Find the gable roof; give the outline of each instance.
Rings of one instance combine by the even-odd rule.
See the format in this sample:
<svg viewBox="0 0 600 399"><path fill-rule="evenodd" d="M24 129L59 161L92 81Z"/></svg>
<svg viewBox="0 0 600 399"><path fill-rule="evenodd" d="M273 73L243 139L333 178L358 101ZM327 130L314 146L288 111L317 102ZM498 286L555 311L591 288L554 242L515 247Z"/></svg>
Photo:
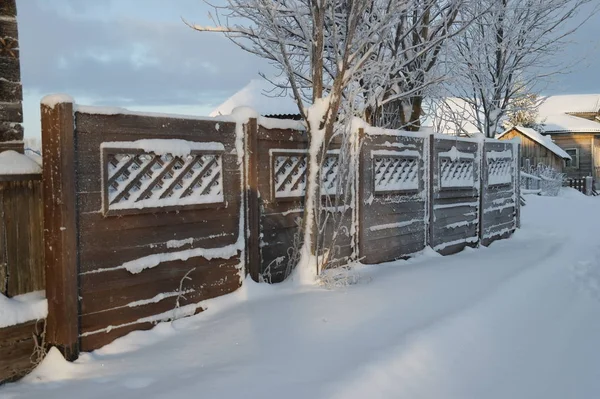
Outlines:
<svg viewBox="0 0 600 399"><path fill-rule="evenodd" d="M511 131L515 130L546 148L561 158L570 160L571 158L569 154L552 141L551 137L543 135L537 131L533 129L520 126L518 126L508 129L495 138L499 139Z"/></svg>
<svg viewBox="0 0 600 399"><path fill-rule="evenodd" d="M253 79L244 87L230 97L212 111L209 116L213 117L221 115L229 115L234 108L241 107L250 107L262 115L294 115L299 113L295 100L289 96L277 96L277 91L270 93L274 87L264 79Z"/></svg>
<svg viewBox="0 0 600 399"><path fill-rule="evenodd" d="M600 94L587 94L585 95L559 95L546 97L540 105L538 111L538 120L543 126L544 133L567 133L578 132L582 133L595 132L600 132L600 121L594 121L573 115L571 114L586 113L597 113L600 109Z"/></svg>

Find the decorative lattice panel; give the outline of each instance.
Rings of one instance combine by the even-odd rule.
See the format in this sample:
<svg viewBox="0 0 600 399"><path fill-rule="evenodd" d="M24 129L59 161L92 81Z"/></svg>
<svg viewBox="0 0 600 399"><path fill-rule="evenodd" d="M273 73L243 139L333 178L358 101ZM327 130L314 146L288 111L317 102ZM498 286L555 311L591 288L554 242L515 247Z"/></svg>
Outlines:
<svg viewBox="0 0 600 399"><path fill-rule="evenodd" d="M373 161L374 185L375 193L381 193L399 191L411 191L419 189L419 165L418 158L412 157L398 157L388 156L380 157L374 156Z"/></svg>
<svg viewBox="0 0 600 399"><path fill-rule="evenodd" d="M275 153L273 155L273 179L275 198L292 198L301 197L305 196L306 184L307 157L306 153L296 152ZM339 159L337 154L328 154L324 162L321 173L321 194L335 194L339 167Z"/></svg>
<svg viewBox="0 0 600 399"><path fill-rule="evenodd" d="M471 188L475 187L474 159L457 158L453 159L448 157L440 157L439 178L441 188Z"/></svg>
<svg viewBox="0 0 600 399"><path fill-rule="evenodd" d="M170 153L162 154L157 154L127 149L111 149L105 150L105 202L104 206L105 210L139 209L169 206L180 206L197 204L223 203L222 157L221 153L194 152L186 156L174 156Z"/></svg>
<svg viewBox="0 0 600 399"><path fill-rule="evenodd" d="M513 160L510 158L493 158L487 160L488 176L488 185L503 185L512 183L513 167Z"/></svg>

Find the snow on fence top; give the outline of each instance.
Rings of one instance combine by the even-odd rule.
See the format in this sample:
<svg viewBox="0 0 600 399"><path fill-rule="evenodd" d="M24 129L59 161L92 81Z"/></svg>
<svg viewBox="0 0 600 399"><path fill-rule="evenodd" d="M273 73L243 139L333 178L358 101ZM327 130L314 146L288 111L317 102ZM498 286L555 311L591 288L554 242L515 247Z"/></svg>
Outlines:
<svg viewBox="0 0 600 399"><path fill-rule="evenodd" d="M5 297L4 295L0 294L0 328L2 328L27 322L33 320L44 319L47 315L47 302L41 292L34 292L17 296L10 298Z"/></svg>
<svg viewBox="0 0 600 399"><path fill-rule="evenodd" d="M38 163L26 156L15 151L9 150L0 153L0 175L14 175L35 174L39 174L42 170Z"/></svg>
<svg viewBox="0 0 600 399"><path fill-rule="evenodd" d="M190 155L192 151L224 151L224 147L222 143L214 142L195 142L178 139L144 139L130 142L121 141L113 142L105 142L101 144L101 148L115 147L121 149L139 149L145 152L152 152L158 155L169 154L180 157Z"/></svg>

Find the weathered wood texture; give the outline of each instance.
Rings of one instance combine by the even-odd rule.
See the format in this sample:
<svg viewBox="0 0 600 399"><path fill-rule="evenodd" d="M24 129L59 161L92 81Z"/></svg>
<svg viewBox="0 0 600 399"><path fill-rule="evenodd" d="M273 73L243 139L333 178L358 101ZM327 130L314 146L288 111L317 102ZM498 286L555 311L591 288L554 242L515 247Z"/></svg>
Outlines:
<svg viewBox="0 0 600 399"><path fill-rule="evenodd" d="M572 149L578 149L579 164L578 167L567 167L563 170L567 175L568 178L581 178L587 176L593 176L595 172L595 166L600 166L600 159L594 159L593 145L595 140L595 134L589 133L562 133L551 135L552 140L560 147L565 150Z"/></svg>
<svg viewBox="0 0 600 399"><path fill-rule="evenodd" d="M43 236L42 231L43 217L41 175L11 176L0 176L0 293L9 296L13 296L45 289Z"/></svg>
<svg viewBox="0 0 600 399"><path fill-rule="evenodd" d="M483 154L482 192L481 207L482 216L481 237L480 235L482 245L488 245L496 240L510 236L518 228L519 218L519 204L518 197L519 178L518 147L512 143L494 142L485 142ZM494 172L492 157L496 154L510 154L510 180L496 183L490 178L490 174ZM502 158L498 158L495 162L502 162Z"/></svg>
<svg viewBox="0 0 600 399"><path fill-rule="evenodd" d="M38 360L33 357L36 343L34 337L39 337L44 328L44 320L39 320L8 327L0 328L0 384L7 382L13 381L27 374L35 366L34 362ZM37 340L41 343L41 338Z"/></svg>
<svg viewBox="0 0 600 399"><path fill-rule="evenodd" d="M259 227L260 269L259 267L260 278L269 282L279 282L284 280L291 271L288 267L288 263L295 240L300 233L300 226L304 211L304 198L299 196L284 198L276 198L274 183L274 154L291 155L302 156L306 153L308 146L308 137L306 132L300 131L268 129L258 125L257 130L256 150L253 154L254 162L258 165L257 176L258 210L260 210ZM300 167L300 162L294 166ZM300 170L292 173L302 173ZM293 153L284 151L297 151Z"/></svg>
<svg viewBox="0 0 600 399"><path fill-rule="evenodd" d="M211 261L201 256L202 250L235 245L238 240L242 200L240 166L236 149L235 123L231 123L131 115L102 115L76 112L75 117L75 143L74 151L77 177L75 186L79 257L78 264L81 320L80 333L82 350L93 350L135 329L145 329L160 321L173 318L175 307L189 305L236 290L240 284L240 252L225 259L216 256ZM112 142L117 148L120 142L132 142L143 139L177 139L201 143L210 142L223 144L221 177L224 200L217 204L142 209L132 208L127 214L112 216L103 212L102 202L108 200L100 177L107 172L101 152L101 143ZM146 262L153 256L157 257L147 269L135 274L124 269L126 262ZM165 175L164 187L176 179Z"/></svg>
<svg viewBox="0 0 600 399"><path fill-rule="evenodd" d="M563 159L537 142L531 139L517 130L513 129L502 136L501 140L510 140L518 137L521 141L521 155L520 160L521 164L525 165L527 160L532 167L542 164L551 167L558 172L562 172L565 164Z"/></svg>
<svg viewBox="0 0 600 399"><path fill-rule="evenodd" d="M467 139L448 139L431 136L432 155L431 162L432 178L431 182L432 186L430 202L430 232L429 245L438 252L445 255L455 253L461 250L466 246L476 246L479 241L478 233L479 229L479 202L481 173L478 152L478 142Z"/></svg>
<svg viewBox="0 0 600 399"><path fill-rule="evenodd" d="M78 329L77 235L77 215L75 187L77 173L76 168L74 133L73 103L60 103L52 107L41 105L43 158L44 162L43 173L44 238L46 273L46 295L48 302L48 312L46 340L49 344L57 346L68 360L78 357Z"/></svg>
<svg viewBox="0 0 600 399"><path fill-rule="evenodd" d="M22 89L20 71L18 32L16 14L16 7L15 0L2 0L0 7L0 141L22 141L23 137L23 129L20 123L23 121L22 110ZM20 143L20 146L16 150L22 153L24 144Z"/></svg>
<svg viewBox="0 0 600 399"><path fill-rule="evenodd" d="M283 281L292 270L290 259L294 254L294 248L299 249L301 234L300 226L304 215L304 188L307 166L308 135L305 131L270 129L258 125L255 149L250 155L253 159L250 164L261 165L256 172L256 182L258 202L257 207L260 211L258 232L260 237L259 248L260 259L259 276L261 280L274 283ZM333 191L322 190L321 195L323 209L315 219L315 224L322 228L322 233L318 235L320 257L325 251L330 251L331 265L348 262L353 252L353 238L350 233L354 215L352 208L341 202L351 200L344 198ZM335 141L329 145L331 166L339 159L336 152L340 147L340 142ZM320 177L325 180L328 169L333 175L333 169L329 169L325 165ZM333 242L334 232L338 234ZM341 181L342 186L347 181ZM346 179L344 174L341 179Z"/></svg>
<svg viewBox="0 0 600 399"><path fill-rule="evenodd" d="M358 200L359 212L359 255L362 263L379 263L401 258L407 258L424 248L427 243L427 203L429 187L427 183L428 163L428 136L413 137L389 134L391 135L365 135L360 153L359 190Z"/></svg>

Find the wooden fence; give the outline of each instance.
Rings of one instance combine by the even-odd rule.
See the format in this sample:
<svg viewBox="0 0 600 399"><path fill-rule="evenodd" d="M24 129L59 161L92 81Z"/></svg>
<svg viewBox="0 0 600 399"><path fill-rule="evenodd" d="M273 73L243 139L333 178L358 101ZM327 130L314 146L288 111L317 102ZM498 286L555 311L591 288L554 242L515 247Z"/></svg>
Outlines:
<svg viewBox="0 0 600 399"><path fill-rule="evenodd" d="M42 204L41 175L37 174L29 175L0 175L0 293L10 297L44 289L45 285L44 274L44 264L42 230L43 223L42 212Z"/></svg>
<svg viewBox="0 0 600 399"><path fill-rule="evenodd" d="M29 174L25 175L0 175L0 294L11 297L35 291L43 290L45 286L44 265L42 203L42 183L40 174ZM0 383L18 378L27 373L34 366L32 358L36 344L34 338L42 333L44 321L33 321L0 329Z"/></svg>
<svg viewBox="0 0 600 399"><path fill-rule="evenodd" d="M64 98L42 104L44 175L44 228L49 310L46 335L47 343L57 345L70 360L81 350L94 350L133 330L150 328L157 322L190 315L203 310L201 301L236 290L247 272L257 281L277 282L286 279L293 261L291 248L297 243L298 223L304 212L308 139L305 131L292 129L285 121L228 118L204 119L116 112L90 107L78 107ZM335 229L340 237L334 244L324 241L325 251L333 251L337 264L357 259L365 263L379 263L411 256L428 245L444 255L511 235L519 222L519 188L518 145L511 142L485 141L366 128L356 133L358 160L351 165L351 174L342 175L341 142L334 141L328 150L321 173L321 191L325 208L318 214L344 216L325 226L326 236ZM349 201L334 207L326 200L340 179L348 179Z"/></svg>

